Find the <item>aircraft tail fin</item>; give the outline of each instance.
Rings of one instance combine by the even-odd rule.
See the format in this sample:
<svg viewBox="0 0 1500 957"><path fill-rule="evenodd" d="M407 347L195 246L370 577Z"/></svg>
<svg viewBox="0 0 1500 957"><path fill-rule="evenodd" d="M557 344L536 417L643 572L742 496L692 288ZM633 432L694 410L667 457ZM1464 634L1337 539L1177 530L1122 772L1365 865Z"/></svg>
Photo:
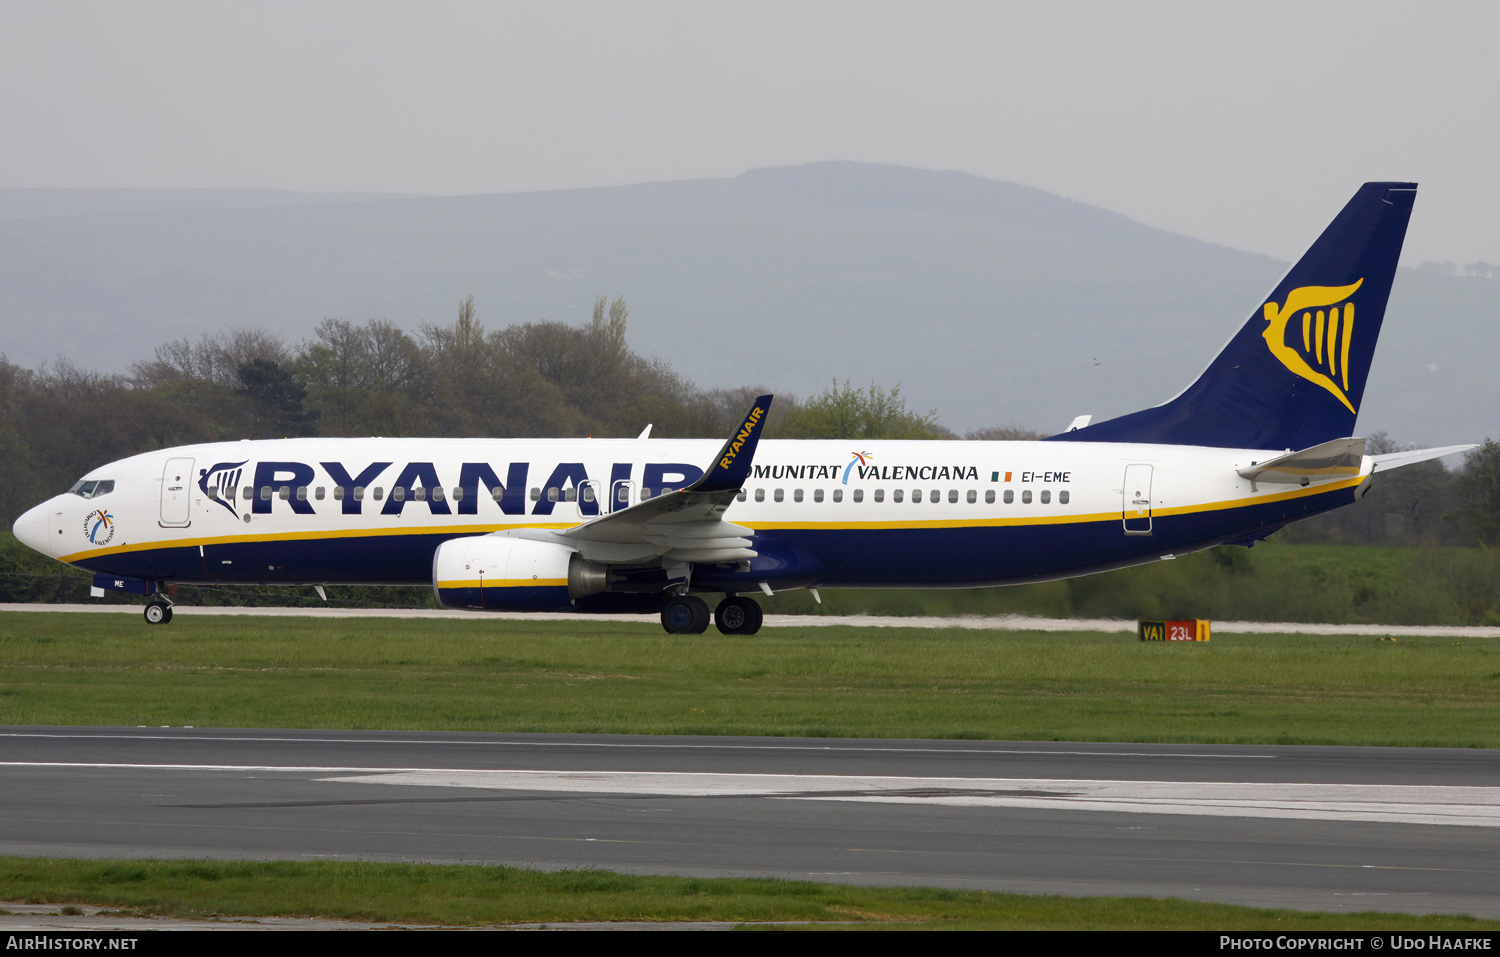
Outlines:
<svg viewBox="0 0 1500 957"><path fill-rule="evenodd" d="M1130 442L1263 449L1305 449L1352 434L1415 196L1415 183L1378 182L1364 184L1306 253L1291 269L1197 380L1165 404L1053 436L1058 441Z"/></svg>

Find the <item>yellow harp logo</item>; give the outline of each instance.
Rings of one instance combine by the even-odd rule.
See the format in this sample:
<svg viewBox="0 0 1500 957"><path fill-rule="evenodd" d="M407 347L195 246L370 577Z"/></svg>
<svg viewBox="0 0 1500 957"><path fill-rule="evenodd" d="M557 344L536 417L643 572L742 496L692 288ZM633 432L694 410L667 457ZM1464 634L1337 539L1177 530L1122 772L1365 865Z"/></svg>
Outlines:
<svg viewBox="0 0 1500 957"><path fill-rule="evenodd" d="M1349 387L1349 356L1354 324L1354 303L1346 302L1363 283L1362 278L1349 286L1307 286L1290 290L1282 307L1271 301L1264 304L1264 317L1269 323L1263 334L1272 354L1291 372L1329 391L1352 413L1356 412L1347 395ZM1288 326L1295 317L1300 320L1301 350L1287 344Z"/></svg>

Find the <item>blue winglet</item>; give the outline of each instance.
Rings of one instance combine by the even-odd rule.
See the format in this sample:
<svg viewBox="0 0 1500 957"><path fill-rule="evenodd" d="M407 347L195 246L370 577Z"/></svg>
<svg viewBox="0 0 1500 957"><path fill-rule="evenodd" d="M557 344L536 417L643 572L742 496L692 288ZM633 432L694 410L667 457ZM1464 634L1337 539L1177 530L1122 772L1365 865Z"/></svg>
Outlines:
<svg viewBox="0 0 1500 957"><path fill-rule="evenodd" d="M759 397L735 429L703 476L688 489L692 491L705 492L729 491L741 489L750 474L755 451L773 399L772 394Z"/></svg>

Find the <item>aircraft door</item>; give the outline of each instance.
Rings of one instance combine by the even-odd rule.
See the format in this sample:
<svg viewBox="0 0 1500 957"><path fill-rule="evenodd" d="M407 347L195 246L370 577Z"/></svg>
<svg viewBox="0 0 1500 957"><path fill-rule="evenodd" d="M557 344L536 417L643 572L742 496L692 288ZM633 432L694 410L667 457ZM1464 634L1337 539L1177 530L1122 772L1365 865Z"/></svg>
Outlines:
<svg viewBox="0 0 1500 957"><path fill-rule="evenodd" d="M1148 536L1152 534L1151 488L1153 467L1148 464L1132 464L1126 466L1122 499L1122 515L1124 534Z"/></svg>
<svg viewBox="0 0 1500 957"><path fill-rule="evenodd" d="M192 488L192 471L194 458L172 458L167 461L162 476L160 515L160 525L164 527L187 527L190 523L190 504Z"/></svg>
<svg viewBox="0 0 1500 957"><path fill-rule="evenodd" d="M608 512L620 511L630 507L634 492L634 483L626 478L612 482Z"/></svg>

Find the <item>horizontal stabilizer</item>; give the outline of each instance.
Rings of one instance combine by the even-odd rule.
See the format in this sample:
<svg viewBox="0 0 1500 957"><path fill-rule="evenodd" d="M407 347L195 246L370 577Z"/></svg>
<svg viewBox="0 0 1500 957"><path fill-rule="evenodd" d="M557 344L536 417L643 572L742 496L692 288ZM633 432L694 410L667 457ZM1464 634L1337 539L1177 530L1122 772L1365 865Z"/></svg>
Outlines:
<svg viewBox="0 0 1500 957"><path fill-rule="evenodd" d="M1353 477L1360 473L1366 442L1365 438L1343 438L1334 440L1303 450L1289 453L1237 470L1240 476L1256 483L1307 485L1316 482Z"/></svg>
<svg viewBox="0 0 1500 957"><path fill-rule="evenodd" d="M1478 445L1471 444L1446 447L1414 450L1372 456L1375 471L1384 471L1464 452L1474 449Z"/></svg>

